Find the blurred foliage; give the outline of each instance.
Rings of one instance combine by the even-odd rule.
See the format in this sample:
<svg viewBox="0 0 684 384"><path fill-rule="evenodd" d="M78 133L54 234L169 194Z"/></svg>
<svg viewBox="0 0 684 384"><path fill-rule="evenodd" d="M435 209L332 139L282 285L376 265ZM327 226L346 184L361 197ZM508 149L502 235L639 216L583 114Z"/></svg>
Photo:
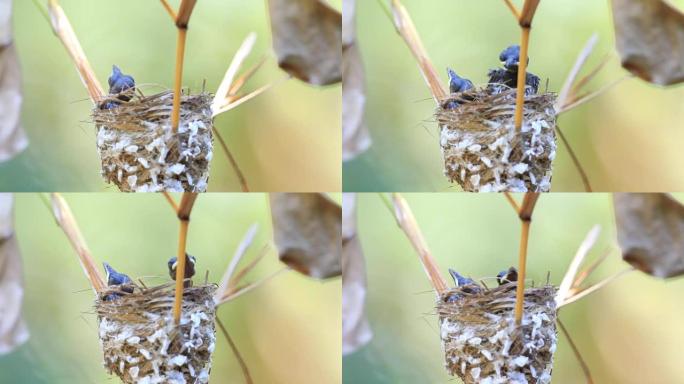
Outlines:
<svg viewBox="0 0 684 384"><path fill-rule="evenodd" d="M365 62L368 82L367 120L374 143L369 152L346 164L343 171L344 189L348 191L457 191L459 186L450 185L443 175L438 131L433 119L434 104L412 56L377 1L357 1L358 42ZM684 165L684 156L679 145L684 139L684 86L662 89L635 79L629 79L594 100L561 116L559 123L586 170L595 191L663 191L682 190L684 183L680 170ZM502 1L404 0L430 56L445 82L447 65L477 84L485 83L487 70L498 65L498 55L503 48L520 40L519 27ZM596 1L553 0L541 2L534 21L531 37L529 70L542 78L542 90L548 77L549 91L559 91L579 52L593 32L598 33L600 40L586 68L593 68L607 52L612 59L589 88L595 89L626 74L620 66L614 46L614 35L609 2ZM581 180L565 148L560 145L555 163L552 191L583 191ZM684 9L684 1L676 0L679 9Z"/></svg>
<svg viewBox="0 0 684 384"><path fill-rule="evenodd" d="M368 285L367 312L374 335L370 344L343 359L344 383L454 383L459 381L446 374L431 286L415 253L385 204L374 194L362 194L359 199L359 234L367 261ZM684 279L663 281L638 272L633 272L585 298L562 309L559 315L591 368L596 383L679 383L684 374L682 345L684 338L681 322L684 312L681 302L684 286ZM488 278L487 285L497 284L492 278L501 270L517 264L520 229L519 220L503 196L498 194L404 194L445 277L449 267L474 278ZM540 197L533 216L528 259L528 278L537 283L545 282L548 272L552 284L559 284L580 243L594 224L601 224L602 233L587 262L592 262L607 249L612 253L588 281L593 283L629 266L621 260L616 243L611 196L607 194L547 194ZM565 337L560 333L553 374L553 383L584 383L584 377Z"/></svg>
<svg viewBox="0 0 684 384"><path fill-rule="evenodd" d="M19 194L16 198L16 231L24 257L26 288L24 313L31 332L30 341L12 354L0 357L0 383L32 384L91 383L116 382L102 369L102 356L97 334L97 322L93 310L93 295L73 250L42 200L35 194ZM218 313L245 358L255 383L334 383L340 381L341 334L341 285L339 279L322 283L288 271L240 298L220 307ZM156 284L168 281L166 261L176 253L178 222L164 198L157 194L129 196L99 193L95 194L65 194L96 260L107 262L134 278L144 277L148 283ZM257 221L261 228L247 257L250 261L272 236L267 195L203 194L198 198L193 211L188 240L188 251L198 258L197 279L203 279L205 271L209 271L209 281L216 282L221 278L235 249L249 226ZM211 379L212 383L244 383L242 372L224 337L218 332ZM254 281L280 268L275 251L271 252L247 277L247 281Z"/></svg>
<svg viewBox="0 0 684 384"><path fill-rule="evenodd" d="M22 68L25 99L22 118L31 142L28 150L10 162L0 165L0 191L116 191L115 187L104 183L99 176L100 161L95 148L95 128L90 122L91 103L74 67L61 43L53 34L48 22L31 1L14 1L15 40ZM215 123L235 155L253 191L328 191L341 189L341 87L315 88L291 79L241 106L216 118ZM175 62L176 29L158 1L123 0L114 2L101 0L91 1L62 0L61 2L101 83L105 86L113 63L135 77L137 82L172 87ZM250 31L258 33L258 41L245 67L255 64L263 53L270 58L247 86L248 90L281 79L285 74L278 69L272 53L268 18L264 2L248 0L206 0L199 2L193 13L187 40L183 85L199 92L205 79L208 91L215 91L238 47ZM215 143L209 186L210 191L239 190L239 184L222 149ZM341 0L332 3L340 10ZM180 1L170 1L175 8Z"/></svg>

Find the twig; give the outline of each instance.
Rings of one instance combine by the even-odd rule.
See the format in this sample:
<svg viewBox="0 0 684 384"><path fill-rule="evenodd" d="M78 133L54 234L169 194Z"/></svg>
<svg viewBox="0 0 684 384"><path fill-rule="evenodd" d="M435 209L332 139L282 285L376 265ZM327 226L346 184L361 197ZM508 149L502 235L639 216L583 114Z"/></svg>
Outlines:
<svg viewBox="0 0 684 384"><path fill-rule="evenodd" d="M48 9L53 30L65 47L70 56L76 65L76 68L93 104L97 104L104 96L104 91L96 76L66 15L61 7L56 0L49 0L48 5Z"/></svg>
<svg viewBox="0 0 684 384"><path fill-rule="evenodd" d="M222 297L229 286L232 277L236 269L238 264L249 248L251 246L258 229L258 224L254 223L249 227L235 251L227 269L223 276L214 296L216 303Z"/></svg>
<svg viewBox="0 0 684 384"><path fill-rule="evenodd" d="M221 298L217 304L217 306L233 300L254 289L262 285L282 273L292 269L289 267L284 267L261 279L257 281L246 285L239 288L235 290L229 290L228 294Z"/></svg>
<svg viewBox="0 0 684 384"><path fill-rule="evenodd" d="M174 308L174 320L176 325L180 325L180 320L182 308L182 303L185 275L184 277L186 258L186 243L191 211L198 195L195 193L184 192L182 196L180 205L177 212L177 216L180 221L179 239L177 257L176 282Z"/></svg>
<svg viewBox="0 0 684 384"><path fill-rule="evenodd" d="M417 31L412 21L408 12L399 0L391 0L391 4L395 27L397 31L404 40L417 62L420 70L432 94L434 99L437 103L446 98L446 92L442 85L432 62L428 56Z"/></svg>
<svg viewBox="0 0 684 384"><path fill-rule="evenodd" d="M504 0L505 3L512 13L516 20L519 20L520 18L520 13L512 2L511 0Z"/></svg>
<svg viewBox="0 0 684 384"><path fill-rule="evenodd" d="M212 129L215 135L218 139L221 146L226 154L231 165L233 169L237 176L241 186L242 192L248 192L249 190L245 177L232 153L231 152L228 147L219 131L214 127Z"/></svg>
<svg viewBox="0 0 684 384"><path fill-rule="evenodd" d="M515 322L517 326L520 326L523 314L524 304L524 297L527 253L530 227L532 218L532 214L536 205L537 200L539 197L539 193L526 193L519 211L518 215L521 221L521 236L519 252L518 281L516 289Z"/></svg>
<svg viewBox="0 0 684 384"><path fill-rule="evenodd" d="M160 0L162 4L162 5L168 13L174 22L177 18L177 14L176 13L167 1L168 0Z"/></svg>
<svg viewBox="0 0 684 384"><path fill-rule="evenodd" d="M560 319L561 318L557 318L557 321L562 331L569 343L583 371L587 381L587 384L593 384L593 380L588 366L582 356L580 352L570 335L568 331Z"/></svg>
<svg viewBox="0 0 684 384"><path fill-rule="evenodd" d="M621 277L636 270L632 267L631 267L624 270L620 271L597 283L585 289L580 291L568 298L559 305L557 305L557 308L567 305L579 300L584 297L602 288L608 284Z"/></svg>
<svg viewBox="0 0 684 384"><path fill-rule="evenodd" d="M228 289L234 289L243 278L266 256L271 249L270 243L266 243L262 248L258 255L244 267L241 270L234 274L233 278L229 282Z"/></svg>
<svg viewBox="0 0 684 384"><path fill-rule="evenodd" d="M414 248L417 252L422 265L426 273L438 296L441 296L447 289L446 281L440 273L436 262L431 253L409 206L405 199L399 193L394 193L393 196L395 219L408 238Z"/></svg>
<svg viewBox="0 0 684 384"><path fill-rule="evenodd" d="M572 103L568 105L563 106L558 112L558 114L564 113L581 105L604 93L613 87L617 85L623 81L634 76L630 74L627 74L603 86L599 89L593 92L588 93L572 101Z"/></svg>
<svg viewBox="0 0 684 384"><path fill-rule="evenodd" d="M52 212L58 224L64 232L78 255L80 263L86 276L90 282L95 293L101 292L107 287L97 267L94 259L78 226L78 224L71 211L68 205L61 195L57 193L51 194L52 206Z"/></svg>
<svg viewBox="0 0 684 384"><path fill-rule="evenodd" d="M176 212L177 214L178 210L178 205L170 194L169 192L165 191L162 192L168 202L171 206L175 213Z"/></svg>
<svg viewBox="0 0 684 384"><path fill-rule="evenodd" d="M517 203L509 192L504 192L504 195L509 203L515 211L517 215L518 213L519 215L520 209Z"/></svg>
<svg viewBox="0 0 684 384"><path fill-rule="evenodd" d="M242 371L245 378L246 383L251 384L253 383L249 370L236 345L230 336L222 322L217 315L216 320L218 325L226 339L236 358L240 366Z"/></svg>
<svg viewBox="0 0 684 384"><path fill-rule="evenodd" d="M584 169L580 163L578 158L569 143L559 126L556 126L556 130L562 142L566 148L572 160L575 167L579 173L585 188L585 192L592 192L592 188L589 181L588 177Z"/></svg>

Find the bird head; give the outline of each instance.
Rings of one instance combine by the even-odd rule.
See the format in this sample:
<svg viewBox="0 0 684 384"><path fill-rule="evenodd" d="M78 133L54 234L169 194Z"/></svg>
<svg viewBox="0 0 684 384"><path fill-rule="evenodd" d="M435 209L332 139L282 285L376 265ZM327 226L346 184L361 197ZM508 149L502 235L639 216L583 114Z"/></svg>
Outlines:
<svg viewBox="0 0 684 384"><path fill-rule="evenodd" d="M184 278L190 278L194 276L195 272L195 265L196 261L195 257L186 253L185 255L186 259ZM177 257L171 257L168 262L168 267L171 278L175 280L176 276L176 272L178 264L178 260Z"/></svg>
<svg viewBox="0 0 684 384"><path fill-rule="evenodd" d="M118 66L113 65L112 69L112 73L108 80L108 83L110 87L110 94L116 94L121 93L127 90L135 87L135 81L132 76L123 74Z"/></svg>
<svg viewBox="0 0 684 384"><path fill-rule="evenodd" d="M104 261L103 265L106 273L106 277L108 285L119 285L131 283L132 281L129 276L118 272L110 265Z"/></svg>
<svg viewBox="0 0 684 384"><path fill-rule="evenodd" d="M507 70L512 71L517 71L519 63L520 57L520 45L511 45L503 50L500 55L499 58L502 64ZM527 62L529 62L529 58L527 58Z"/></svg>
<svg viewBox="0 0 684 384"><path fill-rule="evenodd" d="M447 71L449 78L450 93L456 93L465 91L469 89L473 88L473 83L469 80L458 76L454 70L450 68L447 68Z"/></svg>
<svg viewBox="0 0 684 384"><path fill-rule="evenodd" d="M516 268L515 267L511 267L507 270L502 271L497 274L497 282L501 285L506 284L512 282L516 282L518 279L518 273Z"/></svg>

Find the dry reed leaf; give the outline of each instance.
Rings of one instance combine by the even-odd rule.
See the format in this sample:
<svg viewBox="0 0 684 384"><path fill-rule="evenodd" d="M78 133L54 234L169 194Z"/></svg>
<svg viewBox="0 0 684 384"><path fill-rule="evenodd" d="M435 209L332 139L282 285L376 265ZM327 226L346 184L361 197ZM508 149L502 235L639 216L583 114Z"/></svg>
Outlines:
<svg viewBox="0 0 684 384"><path fill-rule="evenodd" d="M231 284L232 279L238 264L250 247L257 232L258 228L258 224L255 223L251 225L243 237L235 252L223 277L214 296L214 300L218 303L228 290Z"/></svg>
<svg viewBox="0 0 684 384"><path fill-rule="evenodd" d="M342 56L343 73L342 98L342 121L343 151L342 155L343 161L351 160L368 149L371 144L370 134L364 120L364 115L366 102L365 85L365 75L360 50L354 41L352 32L346 30L354 28L353 20L349 20L352 16L344 14L350 6L353 10L354 0L344 0L343 5L343 13L345 20L343 31L352 39L349 43L344 45Z"/></svg>
<svg viewBox="0 0 684 384"><path fill-rule="evenodd" d="M356 213L357 209L356 200L356 195L351 193L344 193L342 204L342 354L346 355L354 352L369 342L373 335L365 311L365 305L367 293L366 274L366 267L363 252L356 228Z"/></svg>
<svg viewBox="0 0 684 384"><path fill-rule="evenodd" d="M596 225L591 229L582 242L569 266L559 287L555 297L557 307L562 306L565 301L573 295L572 288L580 267L586 257L595 244L600 233L600 226Z"/></svg>
<svg viewBox="0 0 684 384"><path fill-rule="evenodd" d="M616 38L616 45L621 57L623 67L630 72L646 81L660 85L668 85L684 82L684 13L665 0L612 0L612 7Z"/></svg>
<svg viewBox="0 0 684 384"><path fill-rule="evenodd" d="M419 68L432 94L434 99L437 103L446 98L447 94L440 81L434 66L427 54L419 35L408 12L399 0L392 0L391 4L395 27L408 46L414 57L417 61Z"/></svg>
<svg viewBox="0 0 684 384"><path fill-rule="evenodd" d="M622 251L623 259L635 268L653 276L663 278L679 276L684 274L684 205L667 194L659 193L615 193L614 198L614 204L617 229L618 241Z"/></svg>
<svg viewBox="0 0 684 384"><path fill-rule="evenodd" d="M81 233L77 223L68 205L61 195L56 192L51 195L53 214L58 224L62 229L77 253L82 267L86 276L89 280L93 289L97 293L102 292L106 287L104 280L100 273L88 247Z"/></svg>
<svg viewBox="0 0 684 384"><path fill-rule="evenodd" d="M29 332L25 322L22 317L21 310L24 292L24 285L23 281L21 255L14 229L13 198L11 194L0 194L0 355L9 353L29 339Z"/></svg>
<svg viewBox="0 0 684 384"><path fill-rule="evenodd" d="M421 263L432 285L436 291L437 296L441 296L447 289L447 284L440 272L436 262L431 253L409 206L405 199L399 193L394 193L393 198L395 217L399 226L405 233L407 237L418 254Z"/></svg>
<svg viewBox="0 0 684 384"><path fill-rule="evenodd" d="M10 160L28 146L28 139L20 123L21 106L23 98L21 88L21 74L17 52L12 40L11 21L11 0L0 0L0 162Z"/></svg>
<svg viewBox="0 0 684 384"><path fill-rule="evenodd" d="M48 5L48 9L51 21L51 25L54 32L57 35L64 45L75 64L82 81L87 90L93 104L96 104L103 97L104 93L103 89L96 76L65 13L56 0L49 0Z"/></svg>
<svg viewBox="0 0 684 384"><path fill-rule="evenodd" d="M570 72L567 77L565 82L559 93L554 106L557 111L559 111L569 104L569 100L574 97L572 90L578 75L580 71L593 51L594 48L598 40L598 36L595 32L589 39L579 54Z"/></svg>
<svg viewBox="0 0 684 384"><path fill-rule="evenodd" d="M293 76L301 80L314 85L328 85L342 81L341 57L342 51L342 17L340 13L321 0L269 0L268 2L274 49L276 53L280 67Z"/></svg>
<svg viewBox="0 0 684 384"><path fill-rule="evenodd" d="M322 193L271 193L270 199L275 241L278 251L280 260L298 272L312 277L322 279L341 275L341 230L342 210L340 206Z"/></svg>

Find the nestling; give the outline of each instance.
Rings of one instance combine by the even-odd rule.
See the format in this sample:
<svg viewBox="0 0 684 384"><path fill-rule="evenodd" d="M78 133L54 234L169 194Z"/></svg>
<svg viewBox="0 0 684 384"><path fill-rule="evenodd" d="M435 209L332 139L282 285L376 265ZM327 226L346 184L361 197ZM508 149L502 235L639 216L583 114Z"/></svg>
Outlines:
<svg viewBox="0 0 684 384"><path fill-rule="evenodd" d="M460 77L452 68L447 68L447 72L449 77L449 88L451 94L460 93L473 88L473 84L470 80ZM448 109L454 109L458 107L459 103L454 100L448 100L443 106L443 108Z"/></svg>
<svg viewBox="0 0 684 384"><path fill-rule="evenodd" d="M127 275L122 273L117 272L112 266L105 262L103 264L106 273L106 277L108 286L113 287L119 287L120 291L128 293L133 293L133 287L130 285L132 282L131 278ZM118 298L122 295L115 293L110 293L103 298L104 301L110 301Z"/></svg>
<svg viewBox="0 0 684 384"><path fill-rule="evenodd" d="M507 270L502 271L497 274L497 281L499 285L500 286L509 283L513 282L517 282L518 278L518 273L516 268L512 267L511 267Z"/></svg>
<svg viewBox="0 0 684 384"><path fill-rule="evenodd" d="M195 274L195 265L196 261L195 257L186 253L185 256L186 257L185 264L184 279L188 279L192 278ZM168 262L168 268L170 277L175 281L178 262L177 257L171 257ZM192 285L192 280L184 282L186 287Z"/></svg>
<svg viewBox="0 0 684 384"><path fill-rule="evenodd" d="M488 89L493 93L499 93L509 88L517 88L518 71L520 58L520 45L511 45L503 50L499 57L502 64L503 68L491 69L488 74L489 78L489 84ZM525 95L529 95L537 93L540 80L539 77L527 71L526 76L526 82ZM527 61L529 64L529 58L525 58Z"/></svg>

